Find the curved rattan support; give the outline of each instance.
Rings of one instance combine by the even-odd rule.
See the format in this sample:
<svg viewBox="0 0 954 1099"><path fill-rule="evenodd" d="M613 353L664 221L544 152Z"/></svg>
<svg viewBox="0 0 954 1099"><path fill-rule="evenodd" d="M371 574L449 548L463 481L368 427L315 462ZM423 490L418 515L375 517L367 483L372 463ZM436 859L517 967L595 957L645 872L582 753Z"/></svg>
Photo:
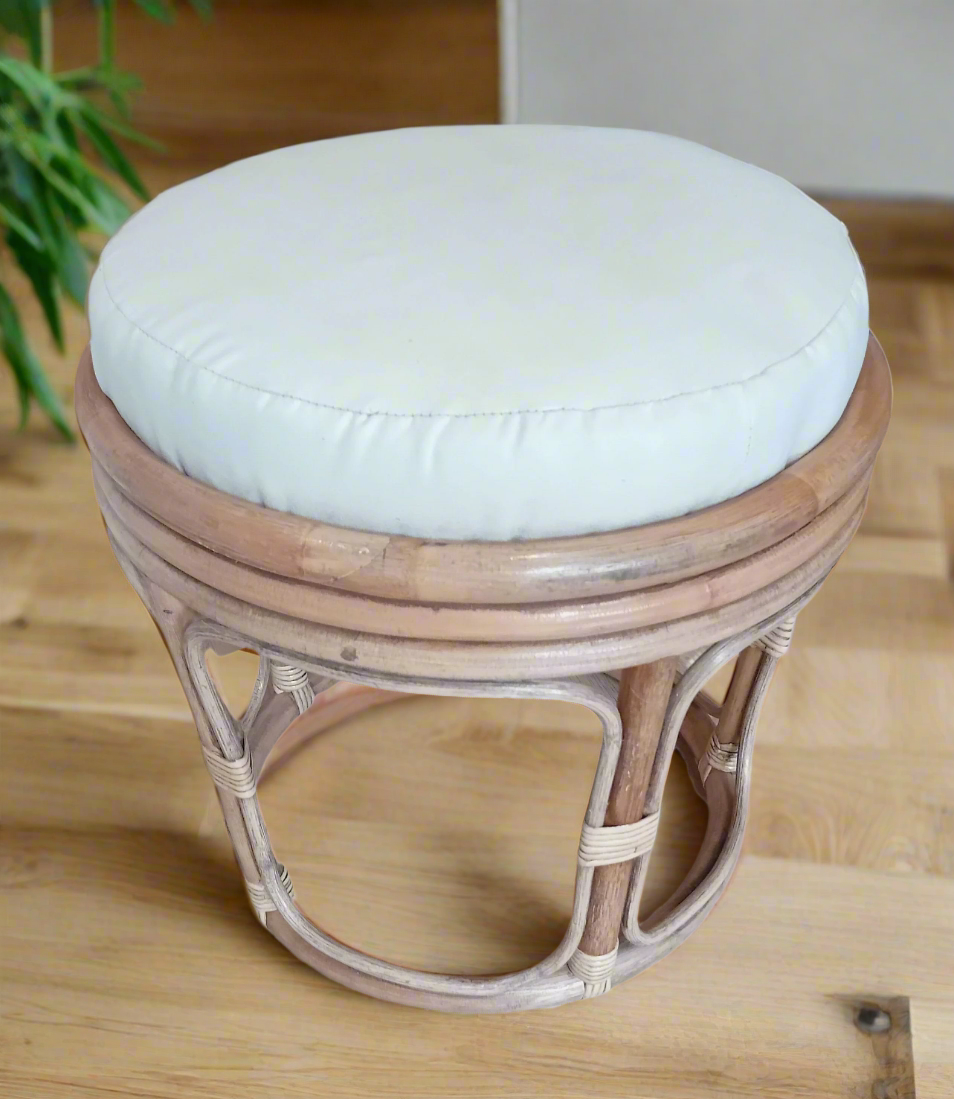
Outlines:
<svg viewBox="0 0 954 1099"><path fill-rule="evenodd" d="M748 809L755 728L778 657L764 652L744 710L735 768L713 771L709 765L710 736L695 741L693 748L699 775L707 796L718 789L729 806L729 813L710 813L708 828L698 856L685 881L668 902L650 916L644 929L639 920L639 903L648 872L649 856L637 859L633 871L630 894L623 931L628 941L639 950L629 956L652 950L664 942L681 941L680 933L700 920L726 886L740 854ZM818 586L771 623L717 646L693 665L674 690L647 798L647 807L659 807L672 753L666 754L666 741L678 734L695 692L711 674L748 645L755 643L781 623L788 623L817 590ZM712 734L717 730L716 722L712 722Z"/></svg>
<svg viewBox="0 0 954 1099"><path fill-rule="evenodd" d="M304 722L285 713L282 726L266 717L264 728L258 727L250 734L253 769L263 777L282 764L302 745L348 718L371 708L414 696L412 694L329 680L330 686L316 697L316 702ZM729 801L722 786L706 791L700 775L704 760L705 738L700 739L695 731L700 727L685 721L675 748L683 757L697 795L708 804L711 820L723 820L729 813ZM589 960L577 959L575 975L584 980L583 997L607 991L611 982L606 978L587 982ZM452 1003L424 1004L454 1010L506 1010L497 997L477 1005L468 998ZM691 872L674 894L651 918L657 919L699 884L700 875ZM643 819L651 825L632 830L634 854L643 850L647 831L654 840L659 814ZM539 985L535 984L517 997L512 993L506 1000L510 1009L542 1005L534 998ZM584 821L580 847L581 857L586 861L592 852L591 835L602 830L592 828ZM712 725L700 703L703 691L692 702L696 720L706 722L705 733L707 738ZM340 982L358 987L353 980L341 973L333 974ZM717 827L712 830L718 840L724 835L724 828ZM376 988L374 994L388 998L386 989ZM282 932L272 927L272 931L289 945ZM627 946L623 943L622 958L628 961ZM652 963L656 957L650 957L640 969ZM605 860L597 858L591 863L598 866ZM304 958L314 965L313 955ZM630 855L629 850L613 854ZM619 951L613 951L614 958L619 959Z"/></svg>
<svg viewBox="0 0 954 1099"><path fill-rule="evenodd" d="M179 635L165 633L175 660L185 673L206 760L219 794L253 908L264 925L298 955L338 980L382 997L450 1010L501 1011L557 1003L599 994L653 962L677 945L700 923L723 890L739 854L747 804L748 780L754 725L775 656L764 654L765 668L746 713L734 797L719 781L700 784L710 810L710 825L702 849L716 848L702 874L696 866L674 896L649 920L646 932L633 920L654 839L663 784L673 750L678 747L701 778L708 739L679 737L685 718L703 683L724 663L793 614L814 593L814 589L780 615L711 648L691 664L672 690L643 819L635 826L603 828L603 819L621 742L615 678L605 675L536 682L446 683L390 677L354 669L352 682L391 698L413 693L564 700L585 705L598 715L603 729L603 743L583 828L571 919L561 944L545 960L521 972L483 977L462 977L411 970L368 955L337 940L315 925L296 905L290 876L273 852L257 795L257 783L271 752L302 718L284 691L271 705L258 684L271 680L274 667L295 668L299 674L285 673L288 682L319 684L318 705L334 681L331 670L295 654L266 647L248 711L238 720L229 713L209 673L205 652L248 648L249 639L202 618L190 618ZM578 949L586 919L594 866L635 858L629 913L620 948L600 957L581 955ZM162 594L120 552L120 561L164 628ZM698 712L710 726L713 721L699 705Z"/></svg>
<svg viewBox="0 0 954 1099"><path fill-rule="evenodd" d="M248 641L206 621L198 619L188 627L184 641L185 660L196 695L202 700L215 745L205 749L206 759L217 753L215 768L209 768L222 796L233 798L244 822L261 883L276 910L303 942L362 974L429 992L472 996L502 994L552 974L564 966L577 947L585 922L593 864L581 862L578 867L573 912L564 940L548 958L524 972L494 977L468 978L422 973L381 961L337 941L308 920L293 903L281 880L257 797L249 789L252 772L249 748L237 722L232 718L220 698L206 666L205 653L212 643L232 643L235 648L245 648ZM539 683L488 683L456 685L386 681L374 676L374 684L408 692L516 698L542 698L574 702L587 706L599 717L603 730L603 742L586 817L587 825L598 830L602 822L619 751L621 729L614 682L606 675ZM232 768L240 772L240 779L233 778ZM267 654L274 663L276 654Z"/></svg>

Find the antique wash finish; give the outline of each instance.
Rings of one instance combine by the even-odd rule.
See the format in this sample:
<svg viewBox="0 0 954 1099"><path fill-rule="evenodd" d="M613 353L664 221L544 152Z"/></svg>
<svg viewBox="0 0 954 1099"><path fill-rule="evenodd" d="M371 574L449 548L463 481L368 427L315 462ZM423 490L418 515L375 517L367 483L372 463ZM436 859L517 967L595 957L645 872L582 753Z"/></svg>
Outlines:
<svg viewBox="0 0 954 1099"><path fill-rule="evenodd" d="M92 456L96 492L113 551L162 633L188 698L252 908L265 927L301 959L337 982L388 1000L451 1011L492 1012L551 1006L601 994L671 951L702 922L726 886L742 849L756 721L776 665L791 643L796 615L818 589L857 529L891 405L890 371L869 329L866 278L843 225L786 181L697 145L654 133L580 127L432 127L316 142L245 160L162 193L109 241L90 289L91 342L76 379L76 412ZM409 693L565 700L590 708L602 722L602 746L580 837L571 917L560 945L526 971L473 978L415 971L360 952L322 931L296 903L292 874L274 855L256 791L264 773L299 745L352 714ZM639 904L657 832L664 782L677 750L709 812L705 839L685 881L657 911L640 920ZM232 718L209 672L205 655L245 649L259 654L259 674L247 711ZM738 657L722 706L702 689L713 672Z"/></svg>
<svg viewBox="0 0 954 1099"><path fill-rule="evenodd" d="M681 518L608 533L526 542L435 542L342 529L257 506L182 475L142 445L98 386L88 351L79 365L76 411L92 457L97 496L116 557L160 628L186 692L252 907L266 928L307 964L349 987L397 1002L452 1011L493 1012L552 1006L601 993L662 957L698 927L725 888L739 856L748 803L755 724L775 667L790 644L795 617L840 557L860 522L873 463L890 415L890 377L884 355L872 336L858 383L836 428L810 452L773 478L736 498ZM603 743L582 831L572 915L564 939L550 956L525 972L483 977L456 977L410 970L364 954L324 933L296 906L291 876L273 853L256 793L263 772L294 747L343 718L406 693L571 700L594 710L603 725ZM707 830L697 860L676 893L644 922L637 915L673 751L680 751L709 813ZM205 666L206 651L254 650L260 654L260 673L248 709L238 721L229 714ZM736 667L722 707L701 691L708 677L738 654Z"/></svg>

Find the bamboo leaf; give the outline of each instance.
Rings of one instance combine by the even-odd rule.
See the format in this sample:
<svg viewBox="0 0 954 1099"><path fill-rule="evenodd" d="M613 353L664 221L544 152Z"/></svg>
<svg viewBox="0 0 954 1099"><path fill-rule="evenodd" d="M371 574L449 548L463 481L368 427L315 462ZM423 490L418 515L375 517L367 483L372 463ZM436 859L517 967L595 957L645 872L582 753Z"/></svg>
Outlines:
<svg viewBox="0 0 954 1099"><path fill-rule="evenodd" d="M38 187L33 185L33 178L35 174L28 168L28 174L25 178L28 182L25 192L24 205L29 213L35 228L42 240L44 249L52 254L56 253L59 249L62 232L56 219L50 211L46 198L46 192L42 185Z"/></svg>
<svg viewBox="0 0 954 1099"><path fill-rule="evenodd" d="M74 433L69 425L60 399L50 383L39 361L28 344L25 343L13 353L21 358L22 367L31 390L31 394L65 439L71 442L76 440Z"/></svg>
<svg viewBox="0 0 954 1099"><path fill-rule="evenodd" d="M40 21L40 10L44 5L42 0L0 0L0 25L11 34L25 39L32 63L36 65L40 64L42 53L42 35Z"/></svg>
<svg viewBox="0 0 954 1099"><path fill-rule="evenodd" d="M86 294L95 233L112 234L131 212L114 184L120 181L142 199L148 198L143 181L121 144L123 140L162 149L130 124L128 96L139 86L137 78L114 67L116 0L92 0L99 17L99 61L61 74L52 74L52 0L0 0L0 39L4 30L24 40L30 60L0 51L0 229L13 258L31 284L55 342L63 348L62 294L81 304ZM23 331L16 304L0 284L0 349L9 363L16 383L22 421L26 416L34 398L66 437L73 437L61 405ZM145 14L166 24L175 18L174 0L133 0ZM203 18L211 17L212 0L190 0L191 7ZM112 108L93 97L107 96Z"/></svg>
<svg viewBox="0 0 954 1099"><path fill-rule="evenodd" d="M6 225L9 230L25 240L30 246L39 251L44 247L41 237L15 212L5 203L0 199L0 220Z"/></svg>
<svg viewBox="0 0 954 1099"><path fill-rule="evenodd" d="M130 215L130 209L110 183L80 154L70 152L67 156L61 152L51 160L51 167L70 183L97 212L99 221L90 222L110 236L116 231ZM87 228L82 218L89 220L87 211L75 207L69 195L63 192L62 196L66 201L61 205L69 220L79 229Z"/></svg>
<svg viewBox="0 0 954 1099"><path fill-rule="evenodd" d="M87 196L100 212L103 221L110 226L107 232L110 236L118 230L130 216L131 211L129 206L109 183L96 175L89 175L82 180L82 187Z"/></svg>
<svg viewBox="0 0 954 1099"><path fill-rule="evenodd" d="M174 21L174 12L170 5L163 0L135 0L136 5L147 14L158 21L163 23L170 24Z"/></svg>
<svg viewBox="0 0 954 1099"><path fill-rule="evenodd" d="M78 304L83 304L88 282L88 262L69 215L71 210L75 215L75 209L70 203L44 185L42 177L27 164L23 163L17 174L18 182L17 194L21 197L24 215L29 217L30 226L39 239L40 247L55 271L57 280L67 294Z"/></svg>
<svg viewBox="0 0 954 1099"><path fill-rule="evenodd" d="M57 73L55 78L62 88L78 93L87 93L91 91L104 91L118 94L123 104L123 114L128 113L125 102L125 97L141 88L141 81L135 74L114 68L101 63L94 65Z"/></svg>
<svg viewBox="0 0 954 1099"><path fill-rule="evenodd" d="M129 105L121 93L111 89L108 94L110 101L117 113L126 117L131 117L131 110Z"/></svg>
<svg viewBox="0 0 954 1099"><path fill-rule="evenodd" d="M161 143L137 130L123 120L98 109L92 103L86 102L83 106L81 113L84 117L93 119L101 128L109 130L133 142L157 151L164 151L164 147Z"/></svg>
<svg viewBox="0 0 954 1099"><path fill-rule="evenodd" d="M40 134L33 134L31 143L22 145L19 150L26 160L31 164L47 183L79 211L90 225L109 235L118 227L92 202L72 180L64 176L59 166L52 162L54 156L66 165L75 159L81 172L91 174L90 169L78 154L66 155L72 151L57 149Z"/></svg>
<svg viewBox="0 0 954 1099"><path fill-rule="evenodd" d="M57 122L63 140L68 147L75 152L80 152L80 147L75 128L68 116L65 112L58 115Z"/></svg>
<svg viewBox="0 0 954 1099"><path fill-rule="evenodd" d="M83 305L88 284L89 264L83 247L61 207L57 196L40 186L32 193L28 206L32 218L43 240L44 250L55 271L57 281L70 298L78 304Z"/></svg>
<svg viewBox="0 0 954 1099"><path fill-rule="evenodd" d="M99 8L98 23L99 49L99 58L101 65L112 66L115 54L115 0L94 0L94 5Z"/></svg>
<svg viewBox="0 0 954 1099"><path fill-rule="evenodd" d="M19 426L21 430L27 421L31 391L28 372L24 368L19 350L23 343L23 338L17 311L5 289L0 283L0 345L13 373L17 388L19 407Z"/></svg>
<svg viewBox="0 0 954 1099"><path fill-rule="evenodd" d="M42 367L24 337L17 309L5 288L0 285L0 342L4 354L13 369L17 384L20 403L21 425L25 422L30 395L34 398L66 439L73 441L74 435L68 423L61 403L44 372Z"/></svg>
<svg viewBox="0 0 954 1099"><path fill-rule="evenodd" d="M0 74L24 95L32 106L39 111L44 107L41 90L32 74L39 72L26 63L18 59L7 56L0 56Z"/></svg>
<svg viewBox="0 0 954 1099"><path fill-rule="evenodd" d="M144 184L128 160L107 132L91 114L83 113L76 116L76 124L87 137L106 165L124 180L133 192L144 200L148 200L149 194Z"/></svg>
<svg viewBox="0 0 954 1099"><path fill-rule="evenodd" d="M16 353L11 354L8 350L5 339L2 340L5 358L10 366L16 383L19 409L18 426L21 430L25 425L28 419L31 393L28 375L21 365L21 360Z"/></svg>
<svg viewBox="0 0 954 1099"><path fill-rule="evenodd" d="M10 146L0 148L0 150L5 168L14 196L22 202L26 202L33 192L32 170L20 155Z"/></svg>
<svg viewBox="0 0 954 1099"><path fill-rule="evenodd" d="M26 61L3 54L0 58L0 74L13 83L38 111L48 110L50 106L64 101L64 96L73 99L73 93L61 87L53 77Z"/></svg>
<svg viewBox="0 0 954 1099"><path fill-rule="evenodd" d="M55 344L61 352L65 350L62 325L56 286L56 270L49 254L31 247L20 238L8 233L6 237L7 244L22 270L30 281L42 309Z"/></svg>
<svg viewBox="0 0 954 1099"><path fill-rule="evenodd" d="M90 263L84 248L74 235L68 234L63 241L63 248L59 255L56 267L57 278L64 290L73 302L82 308L84 304L89 282Z"/></svg>

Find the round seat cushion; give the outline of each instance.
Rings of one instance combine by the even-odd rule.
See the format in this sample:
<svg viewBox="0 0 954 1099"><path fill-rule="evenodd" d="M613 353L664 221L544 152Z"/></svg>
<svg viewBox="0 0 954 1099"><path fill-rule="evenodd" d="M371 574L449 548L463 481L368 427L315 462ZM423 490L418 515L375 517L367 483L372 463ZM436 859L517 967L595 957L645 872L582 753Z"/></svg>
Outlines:
<svg viewBox="0 0 954 1099"><path fill-rule="evenodd" d="M689 142L647 132L579 127L481 126L402 130L314 142L247 159L164 192L137 214L107 245L90 290L91 349L96 377L127 423L149 448L190 476L252 502L342 526L433 539L509 540L607 531L680 515L730 498L774 475L822 440L843 412L864 360L868 329L866 281L844 226L794 186L761 170Z"/></svg>

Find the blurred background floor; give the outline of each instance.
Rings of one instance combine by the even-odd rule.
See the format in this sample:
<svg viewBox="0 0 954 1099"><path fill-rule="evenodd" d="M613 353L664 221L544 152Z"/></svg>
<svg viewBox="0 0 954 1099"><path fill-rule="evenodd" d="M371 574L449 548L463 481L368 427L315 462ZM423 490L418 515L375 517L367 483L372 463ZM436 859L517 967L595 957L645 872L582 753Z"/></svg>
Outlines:
<svg viewBox="0 0 954 1099"><path fill-rule="evenodd" d="M761 720L746 857L727 896L694 939L657 966L604 999L518 1017L447 1017L381 1004L336 987L297 963L259 928L248 911L181 692L156 631L111 556L97 513L85 450L61 445L39 415L17 435L13 387L0 380L0 720L3 728L2 1077L10 1099L70 1096L404 1096L863 1097L887 1071L888 1054L852 1026L850 1003L867 996L909 998L918 1096L948 1099L954 1090L954 264L954 213L950 207L838 200L830 205L848 222L869 273L873 324L894 368L895 410L861 532L820 595L804 613ZM599 742L591 717L561 704L413 699L355 720L317 741L267 783L263 799L279 855L290 865L304 908L330 931L360 947L411 965L471 973L532 963L557 942L568 917L576 839ZM497 118L496 10L492 1L256 3L220 0L212 28L184 16L172 33L123 11L121 59L145 78L138 121L168 144L169 155L142 163L154 191L231 159L290 142L390 126ZM679 765L669 785L650 902L685 868L704 821ZM85 6L69 0L58 23L63 67L82 58L92 26ZM45 357L65 400L87 331L81 317L71 317L67 358ZM234 656L218 669L236 705L248 683L249 662ZM42 346L41 319L23 293L24 314Z"/></svg>

